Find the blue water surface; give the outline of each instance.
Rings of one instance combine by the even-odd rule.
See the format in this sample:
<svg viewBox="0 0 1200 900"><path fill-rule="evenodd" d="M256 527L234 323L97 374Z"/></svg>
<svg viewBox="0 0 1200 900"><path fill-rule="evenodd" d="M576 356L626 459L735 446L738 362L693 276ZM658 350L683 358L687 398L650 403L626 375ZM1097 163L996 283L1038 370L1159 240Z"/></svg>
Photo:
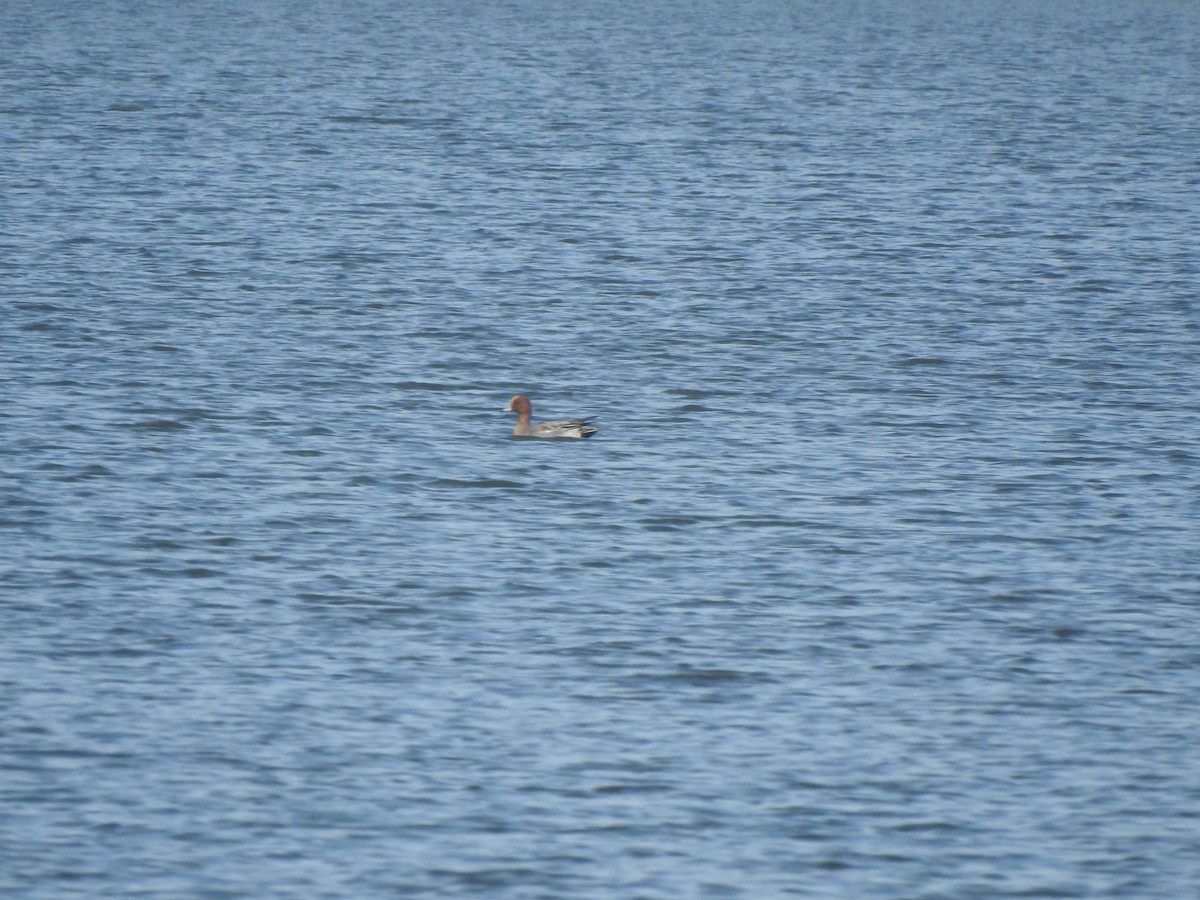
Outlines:
<svg viewBox="0 0 1200 900"><path fill-rule="evenodd" d="M54 2L0 7L0 893L9 898L173 897L824 898L1189 897L1200 893L1200 252L1200 8L1188 2L525 2ZM517 441L504 406L516 392L532 397L536 417L599 416L592 441Z"/></svg>

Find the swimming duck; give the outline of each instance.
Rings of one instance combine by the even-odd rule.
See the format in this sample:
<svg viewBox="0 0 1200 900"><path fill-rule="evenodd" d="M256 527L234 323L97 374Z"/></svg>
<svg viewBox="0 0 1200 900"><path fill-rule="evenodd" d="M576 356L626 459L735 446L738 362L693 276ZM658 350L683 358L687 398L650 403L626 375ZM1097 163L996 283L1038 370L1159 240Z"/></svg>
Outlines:
<svg viewBox="0 0 1200 900"><path fill-rule="evenodd" d="M528 398L518 394L511 399L506 411L517 413L518 419L512 435L520 437L553 438L587 438L599 431L590 423L594 417L579 419L544 422L530 425L532 407Z"/></svg>

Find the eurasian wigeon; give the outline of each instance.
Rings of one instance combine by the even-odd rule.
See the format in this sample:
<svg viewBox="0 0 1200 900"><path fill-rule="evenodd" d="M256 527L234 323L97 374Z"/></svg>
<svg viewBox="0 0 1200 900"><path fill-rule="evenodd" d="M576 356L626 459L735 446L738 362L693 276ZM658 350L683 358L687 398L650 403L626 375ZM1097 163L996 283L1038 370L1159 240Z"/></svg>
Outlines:
<svg viewBox="0 0 1200 900"><path fill-rule="evenodd" d="M590 424L594 417L579 419L544 422L532 425L530 423L532 408L529 398L518 394L511 399L506 411L517 413L518 419L512 435L520 437L551 438L588 438L599 430Z"/></svg>

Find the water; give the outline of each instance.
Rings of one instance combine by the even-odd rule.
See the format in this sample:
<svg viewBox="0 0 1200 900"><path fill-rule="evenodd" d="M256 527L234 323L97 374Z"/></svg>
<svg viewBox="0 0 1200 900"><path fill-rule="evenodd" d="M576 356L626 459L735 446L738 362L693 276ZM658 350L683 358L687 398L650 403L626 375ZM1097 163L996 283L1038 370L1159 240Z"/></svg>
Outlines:
<svg viewBox="0 0 1200 900"><path fill-rule="evenodd" d="M6 897L936 898L1193 896L1200 889L1199 460L1200 14L1189 3L791 3L687 4L123 3L2 6L0 526L0 888ZM519 391L546 417L597 413L603 432L590 442L518 442L503 407Z"/></svg>

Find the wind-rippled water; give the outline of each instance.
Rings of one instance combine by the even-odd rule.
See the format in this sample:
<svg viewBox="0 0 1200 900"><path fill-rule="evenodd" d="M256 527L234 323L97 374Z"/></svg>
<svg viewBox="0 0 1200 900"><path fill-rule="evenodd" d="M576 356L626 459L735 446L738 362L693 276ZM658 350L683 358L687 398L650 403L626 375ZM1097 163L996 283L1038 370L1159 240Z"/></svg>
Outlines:
<svg viewBox="0 0 1200 900"><path fill-rule="evenodd" d="M1193 896L1200 888L1200 527L1200 266L1200 15L1191 3L463 3L58 3L0 7L0 303L0 889L6 897L989 898ZM532 396L536 418L596 413L602 432L589 442L514 441L504 405L518 391Z"/></svg>

